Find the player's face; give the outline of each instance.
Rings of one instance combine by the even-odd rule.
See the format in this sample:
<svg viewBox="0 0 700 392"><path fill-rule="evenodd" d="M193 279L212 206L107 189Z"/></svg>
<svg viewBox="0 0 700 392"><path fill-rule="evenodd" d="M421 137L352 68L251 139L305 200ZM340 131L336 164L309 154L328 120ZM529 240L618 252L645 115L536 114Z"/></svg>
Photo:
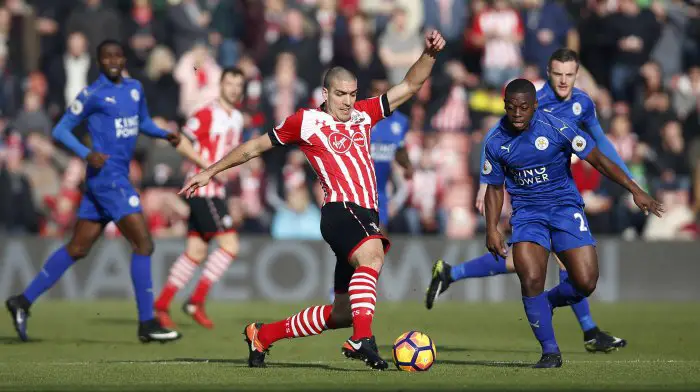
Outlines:
<svg viewBox="0 0 700 392"><path fill-rule="evenodd" d="M517 93L506 96L505 101L505 109L508 120L514 130L521 132L527 129L537 107L537 103L533 96L523 93Z"/></svg>
<svg viewBox="0 0 700 392"><path fill-rule="evenodd" d="M99 62L101 70L110 80L115 80L120 78L126 63L126 59L121 46L110 44L102 47L100 54Z"/></svg>
<svg viewBox="0 0 700 392"><path fill-rule="evenodd" d="M329 89L324 89L323 93L327 106L327 111L341 122L345 122L350 120L353 107L356 101L357 95L357 81L355 80L350 81L346 80L336 80L331 85Z"/></svg>
<svg viewBox="0 0 700 392"><path fill-rule="evenodd" d="M221 80L221 92L220 90L221 97L226 103L230 105L234 105L238 103L241 99L243 95L244 88L245 82L243 76L239 75L228 74Z"/></svg>
<svg viewBox="0 0 700 392"><path fill-rule="evenodd" d="M578 68L578 64L574 61L561 62L556 60L551 63L549 70L549 78L551 86L559 98L563 99L567 99L571 96L577 76Z"/></svg>

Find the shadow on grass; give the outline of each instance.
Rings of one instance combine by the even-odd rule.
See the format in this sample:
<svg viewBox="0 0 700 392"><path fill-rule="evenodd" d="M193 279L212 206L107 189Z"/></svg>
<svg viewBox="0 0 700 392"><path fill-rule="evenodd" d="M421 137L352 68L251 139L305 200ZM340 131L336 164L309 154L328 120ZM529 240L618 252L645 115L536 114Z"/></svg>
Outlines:
<svg viewBox="0 0 700 392"><path fill-rule="evenodd" d="M223 359L219 358L215 359L199 358L175 358L173 359L151 360L135 360L105 361L105 363L120 364L136 364L140 363L157 364L196 364L201 363L224 364L235 365L238 367L248 367L248 362L244 359ZM371 369L352 369L332 366L327 364L319 363L297 362L291 362L287 361L283 362L268 361L268 368L298 368L315 369L335 371L352 372L359 372Z"/></svg>

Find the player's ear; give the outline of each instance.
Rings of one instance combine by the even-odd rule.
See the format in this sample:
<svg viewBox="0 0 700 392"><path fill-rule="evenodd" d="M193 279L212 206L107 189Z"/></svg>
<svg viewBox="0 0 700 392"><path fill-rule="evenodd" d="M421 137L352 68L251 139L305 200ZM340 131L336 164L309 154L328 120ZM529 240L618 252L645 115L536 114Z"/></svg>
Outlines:
<svg viewBox="0 0 700 392"><path fill-rule="evenodd" d="M323 100L327 102L328 101L329 93L327 88L325 87L323 87L322 90L322 94Z"/></svg>

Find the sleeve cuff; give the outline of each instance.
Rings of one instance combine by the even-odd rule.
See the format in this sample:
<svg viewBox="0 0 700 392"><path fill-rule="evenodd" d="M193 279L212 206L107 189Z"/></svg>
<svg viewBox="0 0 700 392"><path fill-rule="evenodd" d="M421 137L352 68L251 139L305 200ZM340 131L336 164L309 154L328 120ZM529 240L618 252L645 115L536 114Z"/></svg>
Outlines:
<svg viewBox="0 0 700 392"><path fill-rule="evenodd" d="M388 117L392 114L390 109L390 105L386 94L384 94L380 96L380 104L382 112L382 114L384 118Z"/></svg>
<svg viewBox="0 0 700 392"><path fill-rule="evenodd" d="M279 139L276 133L274 128L271 128L268 132L268 137L269 135L271 141L273 145L278 146L284 146L285 144L280 140Z"/></svg>

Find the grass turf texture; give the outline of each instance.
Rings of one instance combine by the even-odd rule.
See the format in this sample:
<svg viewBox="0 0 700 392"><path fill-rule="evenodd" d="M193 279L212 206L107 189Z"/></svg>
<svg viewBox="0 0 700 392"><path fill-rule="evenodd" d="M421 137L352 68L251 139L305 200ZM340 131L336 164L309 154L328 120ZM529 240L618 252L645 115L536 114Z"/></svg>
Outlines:
<svg viewBox="0 0 700 392"><path fill-rule="evenodd" d="M174 303L173 316L184 335L183 340L167 344L140 344L136 338L135 305L131 302L72 302L42 301L34 306L29 328L31 343L19 343L5 311L0 320L0 390L146 391L269 390L410 390L577 391L700 390L700 337L698 333L700 304L593 304L593 315L602 328L629 340L629 346L612 354L588 354L583 348L581 332L571 311L563 308L555 313L555 327L565 362L562 369L537 370L528 367L539 359L539 349L519 303L486 304L439 303L429 312L419 303L380 303L374 325L381 354L386 360L391 361L391 343L404 331L419 330L429 335L437 344L437 361L429 372L408 374L395 369L382 373L369 370L363 363L343 359L339 349L351 330L329 331L320 336L277 342L271 350L267 369L249 369L246 364L247 352L241 332L245 324L252 321L268 322L288 316L310 304L234 303L212 303L207 310L217 326L212 331L203 329L185 317Z"/></svg>

